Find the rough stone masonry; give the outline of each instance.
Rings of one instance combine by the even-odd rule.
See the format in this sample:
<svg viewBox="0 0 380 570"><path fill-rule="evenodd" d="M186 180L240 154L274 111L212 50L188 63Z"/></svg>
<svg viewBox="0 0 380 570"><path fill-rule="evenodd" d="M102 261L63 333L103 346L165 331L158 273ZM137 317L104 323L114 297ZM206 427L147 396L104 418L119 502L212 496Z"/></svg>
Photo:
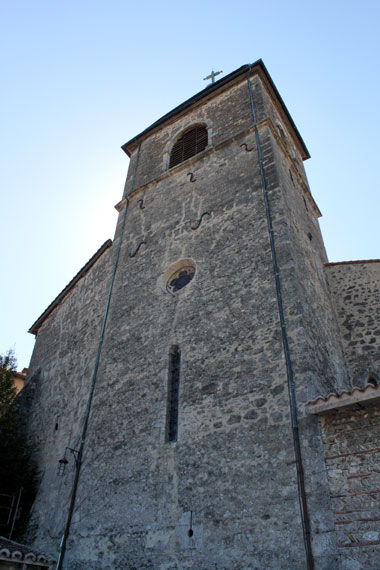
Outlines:
<svg viewBox="0 0 380 570"><path fill-rule="evenodd" d="M369 481L363 470L372 474L370 504L342 503L337 494L349 495L345 466L331 456L346 454L345 445L359 451L363 440L355 433L355 443L341 440L349 415L352 428L370 432L378 422L379 338L379 261L360 265L330 265L327 259L318 223L320 212L310 192L303 165L309 154L262 61L236 70L177 107L122 147L131 159L113 244L107 242L30 328L37 337L26 384L20 399L25 407L30 438L35 444L41 479L31 518L29 541L56 557L65 525L76 466L70 450L65 473L57 476L58 462L68 448L78 448L117 247L122 236L120 254L111 297L64 567L72 570L129 569L275 570L380 568L380 527L367 521L357 536L367 510L374 521L379 521L378 449L371 452L370 464L356 465L353 481ZM291 417L292 394L283 336L287 337L297 412L297 430ZM344 412L330 409L332 391L338 404L346 397ZM360 407L352 398L353 382L362 390ZM304 524L310 525L311 560L306 556L308 536ZM295 441L299 434L301 460L295 455ZM302 492L308 509L301 517ZM297 471L301 465L305 480L300 483ZM268 207L273 231L268 232ZM276 266L282 295L276 286ZM343 537L347 520L351 526Z"/></svg>

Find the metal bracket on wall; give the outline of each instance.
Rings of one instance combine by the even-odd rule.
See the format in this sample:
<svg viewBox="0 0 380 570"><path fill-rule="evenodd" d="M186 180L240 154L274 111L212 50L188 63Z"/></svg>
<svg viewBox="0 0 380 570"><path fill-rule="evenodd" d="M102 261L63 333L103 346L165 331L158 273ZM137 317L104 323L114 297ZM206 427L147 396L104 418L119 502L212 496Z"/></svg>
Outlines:
<svg viewBox="0 0 380 570"><path fill-rule="evenodd" d="M201 216L199 220L196 224L195 226L191 226L192 231L193 230L197 230L200 226L202 222L204 216L206 216L206 215L211 217L211 214L208 212L204 212Z"/></svg>
<svg viewBox="0 0 380 570"><path fill-rule="evenodd" d="M186 176L190 176L190 182L195 182L196 180L196 178L194 178L194 174L191 172L190 172L186 174L188 175Z"/></svg>
<svg viewBox="0 0 380 570"><path fill-rule="evenodd" d="M243 143L239 145L241 146L239 147L244 148L245 146L245 150L248 152L250 152L255 149L251 148L248 148L248 147L247 143Z"/></svg>
<svg viewBox="0 0 380 570"><path fill-rule="evenodd" d="M145 244L146 246L146 241L144 240L140 242L133 254L131 253L129 253L129 257L132 258L136 256L141 246Z"/></svg>
<svg viewBox="0 0 380 570"><path fill-rule="evenodd" d="M143 205L144 201L143 199L140 199L136 202L139 204L139 208L141 209L145 209L145 206Z"/></svg>
<svg viewBox="0 0 380 570"><path fill-rule="evenodd" d="M69 462L67 458L66 457L66 451L70 451L74 458L76 466L78 465L79 457L79 450L74 449L66 446L64 456L58 461L59 465L58 471L58 475L64 475L66 467Z"/></svg>

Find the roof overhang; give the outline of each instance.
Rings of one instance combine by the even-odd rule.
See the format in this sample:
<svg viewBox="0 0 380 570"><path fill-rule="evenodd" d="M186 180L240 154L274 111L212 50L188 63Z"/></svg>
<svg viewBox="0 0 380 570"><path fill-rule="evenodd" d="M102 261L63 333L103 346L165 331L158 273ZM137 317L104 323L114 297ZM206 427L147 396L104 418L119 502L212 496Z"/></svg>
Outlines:
<svg viewBox="0 0 380 570"><path fill-rule="evenodd" d="M339 265L348 265L365 264L380 263L380 259L371 259L367 260L355 260L349 261L329 262L324 264L325 267L327 267Z"/></svg>
<svg viewBox="0 0 380 570"><path fill-rule="evenodd" d="M320 397L312 401L308 402L309 412L314 415L326 413L332 410L342 409L355 406L358 407L364 407L380 401L380 383L375 386L371 383L369 383L363 388L355 387L350 391L343 390L340 394L334 393L329 394L326 398Z"/></svg>
<svg viewBox="0 0 380 570"><path fill-rule="evenodd" d="M210 99L231 86L231 85L240 81L244 75L248 76L259 75L264 82L271 93L278 102L295 133L301 148L303 161L311 157L308 150L291 116L278 91L262 60L260 59L251 64L246 64L207 87L162 117L136 136L127 142L121 147L128 156L130 157L140 142L141 142L164 124L176 119L182 114L186 112L193 106L203 99Z"/></svg>

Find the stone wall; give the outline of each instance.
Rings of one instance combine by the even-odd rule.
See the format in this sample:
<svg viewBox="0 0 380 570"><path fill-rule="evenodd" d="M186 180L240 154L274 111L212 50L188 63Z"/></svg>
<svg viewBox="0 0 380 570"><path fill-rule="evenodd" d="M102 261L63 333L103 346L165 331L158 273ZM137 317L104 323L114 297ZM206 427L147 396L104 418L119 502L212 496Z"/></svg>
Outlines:
<svg viewBox="0 0 380 570"><path fill-rule="evenodd" d="M364 386L370 377L380 381L380 261L376 260L326 264L325 269L331 293L334 300L334 306L342 337L347 365L351 377L351 381L354 386Z"/></svg>
<svg viewBox="0 0 380 570"><path fill-rule="evenodd" d="M295 372L298 377L298 399L302 404L335 387L339 388L348 387L339 328L334 317L333 308L323 268L326 259L326 255L318 221L319 212L313 201L303 177L294 167L289 152L278 141L271 131L272 163L275 167L276 185L270 192L270 197L276 246L281 278L286 318L293 355ZM292 154L297 150L293 147Z"/></svg>
<svg viewBox="0 0 380 570"><path fill-rule="evenodd" d="M352 407L342 410L329 412L321 416L320 421L325 452L325 460L329 483L339 552L342 560L342 568L349 570L375 570L379 569L380 551L380 514L379 510L380 480L379 462L380 458L380 404L373 404L367 407Z"/></svg>
<svg viewBox="0 0 380 570"><path fill-rule="evenodd" d="M114 251L112 246L76 285L53 311L39 329L25 385L19 397L18 404L23 410L29 436L36 449L36 457L40 478L40 486L34 506L27 540L54 554L58 551L71 492L74 458L66 447L78 449L84 412L87 400L111 273ZM59 461L65 453L70 462L66 469L65 476L58 476Z"/></svg>
<svg viewBox="0 0 380 570"><path fill-rule="evenodd" d="M304 169L299 167L301 156L292 140L291 134L282 122L281 136L271 122L267 140L263 139L263 152L270 166L265 170L273 173L270 179L269 194L282 292L282 296L298 405L299 429L305 474L305 483L312 535L312 547L316 568L337 568L336 541L327 481L323 459L323 452L317 422L305 413L305 405L308 400L335 389L348 388L348 380L338 326L336 322L326 279L323 271L326 255L318 221L319 211L311 196ZM281 116L271 113L276 124L280 121Z"/></svg>
<svg viewBox="0 0 380 570"><path fill-rule="evenodd" d="M305 561L287 383L270 244L247 85L245 78L144 137L128 208L126 224L101 357L75 511L68 547L66 567L71 570L161 569L193 568L206 570L273 569L304 570ZM345 386L344 364L323 271L325 253L317 222L318 211L310 195L299 151L289 124L283 123L284 137L289 136L293 157L288 154L273 121L278 114L258 75L252 78L282 286L285 316L302 420L301 428L316 569L336 568L337 553L320 437L315 419L304 416L304 402L335 384ZM39 447L38 455L43 477L33 516L36 544L53 552L63 531L73 472L73 461L62 478L57 477L57 463L66 446L77 447L115 250L112 246L40 328L30 368L29 393L34 389L30 412L30 431ZM201 153L168 171L170 147L184 129L201 122L209 128L209 146ZM180 351L178 441L166 441L169 355L175 343ZM174 296L167 290L167 276L184 259L196 267L194 279ZM133 152L127 182L129 189L137 153ZM115 240L120 232L125 203L121 205Z"/></svg>

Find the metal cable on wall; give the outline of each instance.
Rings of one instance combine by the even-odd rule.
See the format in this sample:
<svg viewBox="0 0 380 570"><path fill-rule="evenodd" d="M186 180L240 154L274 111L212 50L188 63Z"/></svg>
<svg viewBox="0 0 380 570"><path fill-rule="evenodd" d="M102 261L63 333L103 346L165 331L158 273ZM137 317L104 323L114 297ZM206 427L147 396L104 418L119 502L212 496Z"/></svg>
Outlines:
<svg viewBox="0 0 380 570"><path fill-rule="evenodd" d="M308 570L313 570L314 566L311 543L310 525L307 506L301 450L298 423L297 408L294 377L292 364L290 355L288 338L285 321L280 278L276 252L271 212L266 179L263 161L260 138L257 126L257 122L250 76L251 67L250 65L247 78L252 116L257 148L261 179L270 243L278 309L281 328L281 335L286 365L291 418L294 450L296 462L298 495L302 524L304 543Z"/></svg>
<svg viewBox="0 0 380 570"><path fill-rule="evenodd" d="M113 287L116 275L126 220L129 202L127 197L124 212L112 274L109 288L107 298L98 345L96 358L90 385L90 389L83 421L83 425L80 444L75 464L75 475L72 488L69 510L63 536L61 542L59 555L56 567L56 570L61 570L66 550L67 541L69 534L75 505L85 443L92 403L96 382L104 336L109 310L112 294ZM130 193L133 188L137 167L139 160L141 144L140 142L138 149L131 180Z"/></svg>

